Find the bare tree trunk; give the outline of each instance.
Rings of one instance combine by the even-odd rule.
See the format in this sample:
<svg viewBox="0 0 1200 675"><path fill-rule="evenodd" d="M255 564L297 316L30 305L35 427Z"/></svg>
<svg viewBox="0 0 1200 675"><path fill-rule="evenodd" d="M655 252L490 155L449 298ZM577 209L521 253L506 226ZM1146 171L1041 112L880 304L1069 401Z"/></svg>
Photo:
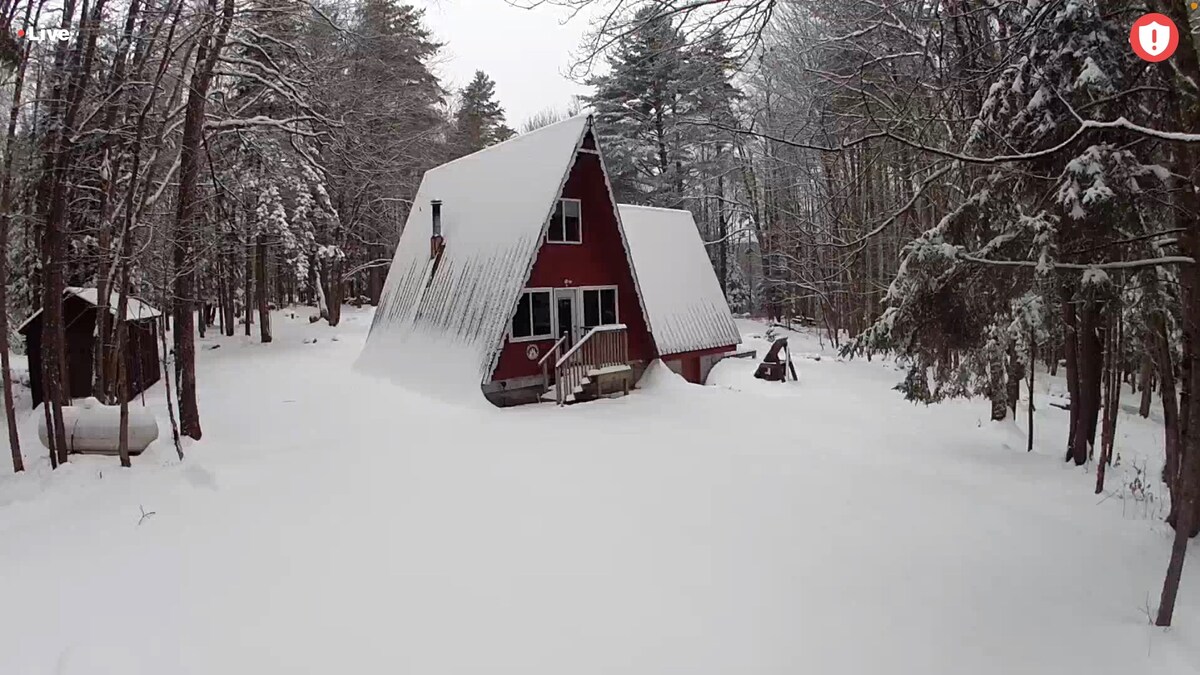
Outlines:
<svg viewBox="0 0 1200 675"><path fill-rule="evenodd" d="M128 7L122 35L118 42L107 87L104 115L101 128L107 131L103 141L103 166L107 167L107 174L104 178L104 188L100 194L98 243L102 260L96 275L97 295L101 306L107 306L111 296L110 275L105 269L107 254L111 252L114 209L109 206L115 203L119 176L125 156L117 150L121 139L113 132L122 99L118 92L124 85L128 51L133 42L133 36L140 8L140 0L132 0ZM112 403L111 366L109 362L114 356L112 334L112 314L101 311L97 316L96 343L93 368L93 395L106 403ZM138 177L131 175L130 181L135 183Z"/></svg>
<svg viewBox="0 0 1200 675"><path fill-rule="evenodd" d="M328 325L332 327L339 325L341 309L343 302L343 293L344 285L342 277L342 263L341 259L333 258L326 267L322 265L322 269L326 271L327 289L323 294L326 304Z"/></svg>
<svg viewBox="0 0 1200 675"><path fill-rule="evenodd" d="M314 283L312 284L315 290L319 317L330 320L328 300L325 293L325 278L324 263L319 259L317 259L314 266Z"/></svg>
<svg viewBox="0 0 1200 675"><path fill-rule="evenodd" d="M1153 350L1149 344L1147 344L1143 355L1141 361L1140 369L1137 381L1141 391L1141 397L1139 409L1139 415L1144 418L1148 418L1150 414L1152 402L1152 393L1151 381L1153 370L1153 361L1151 357Z"/></svg>
<svg viewBox="0 0 1200 675"><path fill-rule="evenodd" d="M1113 447L1115 442L1116 416L1119 411L1119 399L1121 391L1121 382L1119 348L1121 337L1121 322L1118 316L1115 326L1111 326L1107 332L1106 366L1104 374L1104 397L1101 451L1097 467L1095 494L1101 494L1104 488L1106 468L1112 462Z"/></svg>
<svg viewBox="0 0 1200 675"><path fill-rule="evenodd" d="M1028 432L1028 439L1027 452L1032 452L1034 445L1034 413L1035 409L1034 400L1034 388L1037 357L1037 345L1034 333L1031 329L1028 377L1028 393L1029 397L1027 418Z"/></svg>
<svg viewBox="0 0 1200 675"><path fill-rule="evenodd" d="M1120 400L1122 388L1122 344L1124 340L1124 321L1118 312L1116 320L1116 330L1111 343L1111 362L1115 365L1111 385L1112 392L1109 398L1109 412L1107 426L1108 445L1106 455L1106 463L1112 464L1115 445L1116 433L1120 410Z"/></svg>
<svg viewBox="0 0 1200 675"><path fill-rule="evenodd" d="M206 306L204 299L203 277L198 268L194 274L192 286L196 300L195 304L196 318L196 325L199 338L206 338L207 327Z"/></svg>
<svg viewBox="0 0 1200 675"><path fill-rule="evenodd" d="M127 232L123 238L119 296L118 297L116 358L118 362L118 376L120 415L119 440L118 451L121 467L131 467L128 443L128 404L129 398L128 333L127 321L123 320L126 314L128 304L129 262L127 256L131 234Z"/></svg>
<svg viewBox="0 0 1200 675"><path fill-rule="evenodd" d="M182 448L180 431L175 412L174 401L171 384L171 368L164 357L163 368L164 388L169 420L171 424L173 441L176 449L178 458L182 461L185 457ZM164 315L164 329L159 331L162 354L167 355L167 346Z"/></svg>
<svg viewBox="0 0 1200 675"><path fill-rule="evenodd" d="M1004 363L998 358L993 358L989 368L989 380L988 387L991 406L991 421L1002 421L1006 418L1008 405L1006 399L1007 388L1004 379Z"/></svg>
<svg viewBox="0 0 1200 675"><path fill-rule="evenodd" d="M1200 429L1200 397L1194 394L1200 390L1200 368L1196 367L1200 348L1200 265L1190 265L1181 271L1181 280L1184 327L1183 352L1183 371L1190 381L1184 383L1191 394L1182 412L1179 452L1181 464L1177 490L1172 493L1173 509L1176 513L1175 531L1171 555L1161 595L1156 625L1161 626L1171 625L1189 541L1200 528L1200 436L1195 430ZM1200 227L1193 221L1190 231L1180 238L1184 255L1195 256L1200 253ZM1176 499L1180 505L1175 508Z"/></svg>
<svg viewBox="0 0 1200 675"><path fill-rule="evenodd" d="M1079 407L1070 459L1074 460L1077 465L1085 464L1094 445L1101 405L1103 345L1101 341L1099 320L1100 310L1098 303L1089 300L1081 313L1078 328L1079 353L1078 360L1079 399L1072 399L1072 410Z"/></svg>
<svg viewBox="0 0 1200 675"><path fill-rule="evenodd" d="M224 234L220 263L220 279L223 307L222 327L224 336L232 337L236 330L236 320L237 316L234 290L236 281L234 271L233 248L232 244L234 239L231 231Z"/></svg>
<svg viewBox="0 0 1200 675"><path fill-rule="evenodd" d="M226 335L227 322L226 319L227 306L226 299L226 287L227 283L223 261L223 253L218 263L217 276L217 295L218 327L221 335Z"/></svg>
<svg viewBox="0 0 1200 675"><path fill-rule="evenodd" d="M201 148L207 97L216 63L222 49L233 18L234 0L225 0L219 26L208 23L206 34L201 36L186 106L180 152L179 182L175 239L173 246L175 277L174 293L177 304L175 327L178 336L179 352L176 357L182 362L180 386L180 421L182 434L199 441L202 434L196 391L195 351L195 330L193 325L191 280L195 239L199 223L199 196L197 192L201 171ZM215 19L217 15L217 0L208 0L208 13Z"/></svg>
<svg viewBox="0 0 1200 675"><path fill-rule="evenodd" d="M386 275L387 267L373 265L368 272L368 293L370 297L372 306L377 306L381 297ZM385 248L381 245L374 245L370 247L372 260L379 260L384 258L385 254Z"/></svg>
<svg viewBox="0 0 1200 675"><path fill-rule="evenodd" d="M1160 380L1159 388L1164 411L1165 459L1162 479L1167 486L1171 499L1170 511L1167 519L1169 523L1175 524L1178 505L1182 498L1178 490L1180 458L1179 402L1177 397L1173 358L1164 318L1161 313L1156 311L1151 319L1156 356L1155 360Z"/></svg>
<svg viewBox="0 0 1200 675"><path fill-rule="evenodd" d="M1064 329L1064 347L1066 374L1070 404L1069 419L1069 434L1065 461L1071 461L1075 456L1075 437L1079 424L1081 404L1078 352L1077 347L1079 342L1076 312L1069 289L1064 287L1062 291L1062 309Z"/></svg>
<svg viewBox="0 0 1200 675"><path fill-rule="evenodd" d="M728 225L724 200L725 191L724 174L718 176L717 187L718 198L717 209L718 230L717 235L719 242L718 247L718 266L717 273L723 296L728 297L728 254L729 250L728 233Z"/></svg>
<svg viewBox="0 0 1200 675"><path fill-rule="evenodd" d="M244 258L244 290L245 336L251 336L251 329L253 322L253 307L251 300L253 293L253 279L254 279L252 250L249 240L244 248L245 253Z"/></svg>
<svg viewBox="0 0 1200 675"><path fill-rule="evenodd" d="M21 451L13 393L11 373L7 291L9 242L11 222L14 143L19 116L30 43L27 41L23 56L18 67L14 86L6 136L2 175L0 179L0 384L3 388L4 409L14 473L24 471L23 455ZM28 31L33 3L26 3L23 29Z"/></svg>
<svg viewBox="0 0 1200 675"><path fill-rule="evenodd" d="M50 76L54 81L46 115L50 125L42 145L43 163L36 197L37 211L43 224L41 245L42 295L43 312L40 345L42 369L42 395L47 417L47 437L51 438L52 468L66 461L65 430L62 419L63 383L70 383L65 368L65 342L62 314L63 276L61 267L62 249L61 233L66 197L65 173L68 165L69 135L67 130L73 125L67 100L71 97L73 80L68 63L69 45L61 41L57 46ZM66 0L61 14L60 28L70 30L75 10L74 0ZM71 53L70 66L76 66L77 50Z"/></svg>
<svg viewBox="0 0 1200 675"><path fill-rule="evenodd" d="M260 339L262 343L271 343L272 337L270 318L270 312L267 295L268 282L267 277L267 261L268 249L266 242L265 235L260 233L256 238L255 253L255 293L259 314Z"/></svg>
<svg viewBox="0 0 1200 675"><path fill-rule="evenodd" d="M1189 540L1200 528L1200 422L1200 317L1200 264L1181 266L1179 277L1183 332L1181 370L1183 374L1177 452L1180 470L1177 490L1172 492L1172 507L1176 515L1174 540L1169 564L1164 580L1156 626L1171 626ZM1184 232L1178 240L1181 253L1194 259L1200 254L1200 223L1196 220L1200 209L1200 200L1190 179L1181 182L1176 209L1176 222ZM1172 65L1180 79L1193 81L1200 76L1200 55L1196 50L1196 40L1193 36ZM1200 165L1200 155L1194 147L1175 148L1176 160L1173 169L1178 176L1193 176ZM1183 104L1176 95L1170 96L1178 129L1195 129L1200 118L1194 103ZM1185 3L1162 3L1162 11L1181 25L1187 26L1189 18ZM1164 378L1163 385L1165 409L1167 386Z"/></svg>
<svg viewBox="0 0 1200 675"><path fill-rule="evenodd" d="M1017 418L1019 400L1020 384L1025 378L1025 367L1018 357L1014 341L1010 343L1007 355L1007 399L1015 422Z"/></svg>

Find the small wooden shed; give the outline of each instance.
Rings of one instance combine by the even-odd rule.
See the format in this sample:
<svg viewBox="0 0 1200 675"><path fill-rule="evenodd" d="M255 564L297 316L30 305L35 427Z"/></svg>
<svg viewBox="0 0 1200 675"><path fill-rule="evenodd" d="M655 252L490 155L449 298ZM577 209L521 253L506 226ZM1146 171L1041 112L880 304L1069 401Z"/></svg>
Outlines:
<svg viewBox="0 0 1200 675"><path fill-rule="evenodd" d="M70 394L72 399L93 396L93 391L97 320L100 309L97 288L68 287L64 292L63 315ZM161 375L158 334L160 311L138 299L129 296L124 319L127 323L127 358L129 382L129 395L131 399L158 381ZM43 399L42 381L42 313L40 309L29 317L17 330L25 337L29 364L32 403L35 408ZM118 295L113 293L106 308L115 318L117 313Z"/></svg>

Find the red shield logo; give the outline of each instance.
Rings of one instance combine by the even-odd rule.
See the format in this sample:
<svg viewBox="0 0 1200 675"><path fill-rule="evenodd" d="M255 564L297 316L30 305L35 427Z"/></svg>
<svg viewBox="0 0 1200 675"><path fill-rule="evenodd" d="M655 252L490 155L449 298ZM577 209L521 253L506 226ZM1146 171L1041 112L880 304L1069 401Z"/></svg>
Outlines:
<svg viewBox="0 0 1200 675"><path fill-rule="evenodd" d="M1149 62L1161 62L1172 56L1176 50L1179 40L1179 32L1177 27L1169 17L1158 13L1150 13L1141 17L1133 24L1130 34L1130 44L1136 54L1142 59Z"/></svg>

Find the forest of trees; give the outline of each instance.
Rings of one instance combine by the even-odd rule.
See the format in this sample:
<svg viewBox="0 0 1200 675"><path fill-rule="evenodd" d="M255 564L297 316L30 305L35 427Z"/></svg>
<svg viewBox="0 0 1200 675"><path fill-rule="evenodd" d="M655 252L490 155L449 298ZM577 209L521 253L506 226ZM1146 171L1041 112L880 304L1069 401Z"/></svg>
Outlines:
<svg viewBox="0 0 1200 675"><path fill-rule="evenodd" d="M14 469L23 470L14 414L9 351L20 348L12 326L36 310L44 309L42 376L53 466L68 460L61 412L67 379L60 299L66 286L93 286L122 310L130 295L142 298L167 312L173 344L164 346L175 436L202 437L201 410L196 398L195 341L210 330L232 335L237 331L271 342L270 309L298 301L315 306L313 319L338 325L343 304L376 301L411 198L425 170L511 135L489 77L481 71L462 92L449 91L431 70L442 46L423 24L423 11L398 0L64 0L1 0L0 65L4 76L0 99L7 121L0 181L0 335L5 404ZM106 403L122 399L124 325L101 311L93 393ZM60 28L69 39L23 39Z"/></svg>
<svg viewBox="0 0 1200 675"><path fill-rule="evenodd" d="M1105 467L1112 463L1122 387L1141 393L1140 414L1148 416L1154 399L1161 399L1166 452L1163 480L1172 500L1168 521L1177 531L1156 622L1169 626L1189 537L1200 533L1200 430L1200 315L1200 67L1189 2L1174 0L870 1L704 0L532 0L523 6L554 5L597 17L577 64L579 77L590 77L614 189L622 201L690 209L696 216L733 309L817 327L849 357L891 354L910 369L898 389L915 402L974 396L990 401L992 420L1018 415L1021 386L1039 367L1065 376L1070 396L1070 430L1062 445L1064 460L1080 465L1095 461L1097 494L1104 490ZM1176 55L1161 64L1141 61L1129 47L1130 25L1149 11L1164 13L1185 30Z"/></svg>
<svg viewBox="0 0 1200 675"><path fill-rule="evenodd" d="M696 217L733 310L817 327L848 356L894 355L910 369L899 390L916 402L983 396L997 421L1018 414L1019 385L1041 367L1064 375L1070 392L1070 430L1061 447L1065 461L1096 465L1098 493L1113 457L1118 394L1126 385L1142 394L1141 414L1161 400L1174 544L1156 622L1169 626L1189 538L1200 532L1200 141L1200 37L1185 30L1175 57L1157 65L1139 60L1127 46L1131 22L1147 11L1160 11L1187 28L1191 13L1185 0L866 0L510 0L512 4L599 11L574 73L590 84L605 156L619 201L690 209ZM137 295L169 311L174 331L167 385L178 408L180 434L199 439L203 431L195 391L195 340L207 330L255 332L269 342L271 305L308 301L330 326L339 323L342 304L377 300L404 215L425 169L511 136L489 77L481 71L462 93L447 91L430 70L440 46L423 25L421 12L397 0L63 0L0 0L0 58L5 74L0 103L8 115L0 179L0 346L14 467L20 470L8 360L13 321L42 307L49 339L43 365L53 462L66 461L61 412L65 364L60 297L66 285L96 285L104 296ZM95 393L110 402L121 385L122 330L104 322ZM16 40L16 30L55 26L72 31L61 43ZM526 132L559 116L550 110L520 126Z"/></svg>

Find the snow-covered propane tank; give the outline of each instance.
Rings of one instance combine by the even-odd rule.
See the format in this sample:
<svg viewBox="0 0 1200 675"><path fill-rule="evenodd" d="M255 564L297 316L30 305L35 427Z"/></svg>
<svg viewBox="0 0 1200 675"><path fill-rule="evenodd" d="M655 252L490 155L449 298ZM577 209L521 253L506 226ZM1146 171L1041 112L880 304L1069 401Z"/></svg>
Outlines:
<svg viewBox="0 0 1200 675"><path fill-rule="evenodd" d="M80 453L115 454L119 453L120 425L120 407L103 405L96 398L88 398L77 402L75 406L64 406L62 410L68 451ZM130 454L139 454L158 437L159 429L155 418L147 409L129 407L128 446ZM49 448L49 443L44 414L39 414L38 436L42 444Z"/></svg>

